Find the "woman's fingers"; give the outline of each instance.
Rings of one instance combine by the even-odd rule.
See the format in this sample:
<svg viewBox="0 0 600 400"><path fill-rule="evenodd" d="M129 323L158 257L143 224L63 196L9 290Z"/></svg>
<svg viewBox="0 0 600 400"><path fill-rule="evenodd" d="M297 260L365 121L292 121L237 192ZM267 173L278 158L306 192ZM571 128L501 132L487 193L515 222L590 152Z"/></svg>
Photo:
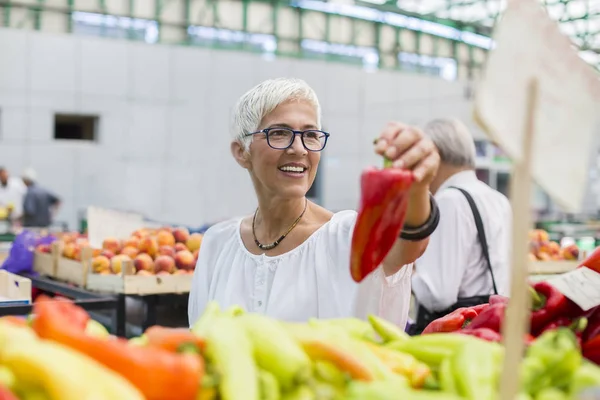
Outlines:
<svg viewBox="0 0 600 400"><path fill-rule="evenodd" d="M401 134L403 130L407 128L407 125L395 122L390 122L385 127L377 140L375 147L376 154L384 155L386 151L393 143L396 138Z"/></svg>
<svg viewBox="0 0 600 400"><path fill-rule="evenodd" d="M416 137L416 142L402 154L394 160L394 166L400 168L406 168L411 169L418 163L432 152L434 151L434 147L431 141Z"/></svg>
<svg viewBox="0 0 600 400"><path fill-rule="evenodd" d="M429 182L431 181L436 173L439 166L440 159L439 155L437 151L432 151L429 155L420 161L413 170L413 175L415 179L416 183Z"/></svg>

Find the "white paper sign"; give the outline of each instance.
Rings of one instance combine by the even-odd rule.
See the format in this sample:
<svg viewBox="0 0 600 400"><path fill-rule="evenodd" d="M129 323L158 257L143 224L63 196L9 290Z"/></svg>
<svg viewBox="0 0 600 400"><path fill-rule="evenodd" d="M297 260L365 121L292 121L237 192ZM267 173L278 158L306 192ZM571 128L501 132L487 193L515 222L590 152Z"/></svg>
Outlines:
<svg viewBox="0 0 600 400"><path fill-rule="evenodd" d="M600 305L600 273L588 268L579 268L577 269L550 279L547 281L551 284L567 297L578 305L585 311L589 310Z"/></svg>
<svg viewBox="0 0 600 400"><path fill-rule="evenodd" d="M596 73L577 54L568 38L561 33L556 22L551 20L538 2L530 0L511 0L495 30L494 38L498 46L490 53L483 79L476 93L475 106L475 117L482 126L512 159L521 160L523 156L522 146L527 108L528 88L532 79L536 79L538 91L534 122L535 128L532 146L532 177L557 203L568 211L576 212L581 209L588 179L588 170L594 135L600 136L600 131L594 132L600 112L600 80Z"/></svg>
<svg viewBox="0 0 600 400"><path fill-rule="evenodd" d="M130 236L136 230L144 227L144 220L143 215L139 214L106 209L95 207L88 207L87 214L88 240L90 244L93 248L101 248L103 240L108 237L114 237L120 239L124 239Z"/></svg>

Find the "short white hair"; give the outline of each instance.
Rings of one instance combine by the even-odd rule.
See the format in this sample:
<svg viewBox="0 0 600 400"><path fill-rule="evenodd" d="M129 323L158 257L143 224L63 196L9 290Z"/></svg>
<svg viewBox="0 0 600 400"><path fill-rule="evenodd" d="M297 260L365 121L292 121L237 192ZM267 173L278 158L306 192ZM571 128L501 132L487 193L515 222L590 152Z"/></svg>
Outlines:
<svg viewBox="0 0 600 400"><path fill-rule="evenodd" d="M424 132L433 142L437 148L442 162L449 165L460 167L466 167L475 168L475 162L476 152L473 138L469 130L464 123L457 119L451 118L446 119L441 118L430 121L424 128Z"/></svg>
<svg viewBox="0 0 600 400"><path fill-rule="evenodd" d="M303 80L294 78L278 78L264 81L251 89L240 98L234 108L233 113L231 131L233 140L242 144L247 151L252 140L252 136L245 136L248 134L256 131L264 117L274 110L277 106L288 101L295 100L307 101L315 107L317 115L317 127L321 130L321 108L316 94L312 88Z"/></svg>

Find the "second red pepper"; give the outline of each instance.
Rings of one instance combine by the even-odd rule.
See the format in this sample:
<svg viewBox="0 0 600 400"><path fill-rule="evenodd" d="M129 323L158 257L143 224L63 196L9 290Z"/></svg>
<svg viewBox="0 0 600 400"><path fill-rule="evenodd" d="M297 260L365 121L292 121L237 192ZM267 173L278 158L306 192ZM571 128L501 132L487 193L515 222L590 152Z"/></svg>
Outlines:
<svg viewBox="0 0 600 400"><path fill-rule="evenodd" d="M473 318L477 317L477 312L471 308L460 308L442 317L433 321L423 330L422 334L445 332L455 332L465 327Z"/></svg>
<svg viewBox="0 0 600 400"><path fill-rule="evenodd" d="M387 168L379 169L372 167L363 172L361 178L361 195L360 206L352 237L350 269L352 277L356 282L360 282L380 265L397 240L403 226L406 214L408 202L408 193L414 179L412 172L395 168Z"/></svg>

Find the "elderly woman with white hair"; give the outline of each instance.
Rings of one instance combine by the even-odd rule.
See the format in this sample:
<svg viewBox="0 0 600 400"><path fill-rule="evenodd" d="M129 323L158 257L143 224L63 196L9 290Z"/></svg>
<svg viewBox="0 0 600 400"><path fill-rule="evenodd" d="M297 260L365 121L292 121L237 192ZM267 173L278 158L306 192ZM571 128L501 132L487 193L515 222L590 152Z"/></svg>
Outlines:
<svg viewBox="0 0 600 400"><path fill-rule="evenodd" d="M238 304L250 312L261 313L287 321L305 321L310 318L365 317L372 313L388 318L402 327L406 324L410 300L410 280L413 262L422 254L437 220L437 209L429 191L429 185L437 170L439 157L432 142L418 129L399 123L389 123L381 133L374 151L393 161L394 166L411 170L415 178L409 197L405 228L410 228L410 235L401 234L381 266L358 285L352 280L349 267L352 234L357 215L355 211L331 212L306 199L306 195L314 180L322 153L331 135L321 130L321 110L316 94L304 81L296 79L273 79L259 84L241 97L234 109L231 152L237 163L248 172L257 196L258 206L254 214L216 224L206 232L194 275L189 301L189 323L193 325L209 301L217 301L222 308ZM343 140L343 131L338 138L334 132L330 140Z"/></svg>
<svg viewBox="0 0 600 400"><path fill-rule="evenodd" d="M455 119L436 119L427 124L424 129L425 134L434 142L441 159L439 169L430 186L440 210L440 220L438 228L430 237L428 248L415 264L416 273L412 277L413 291L418 304L417 320L410 332L419 334L428 323L460 307L467 307L487 303L491 294L505 294L508 289L510 238L512 214L510 203L506 197L478 179L475 172L475 146L471 133L463 123Z"/></svg>

